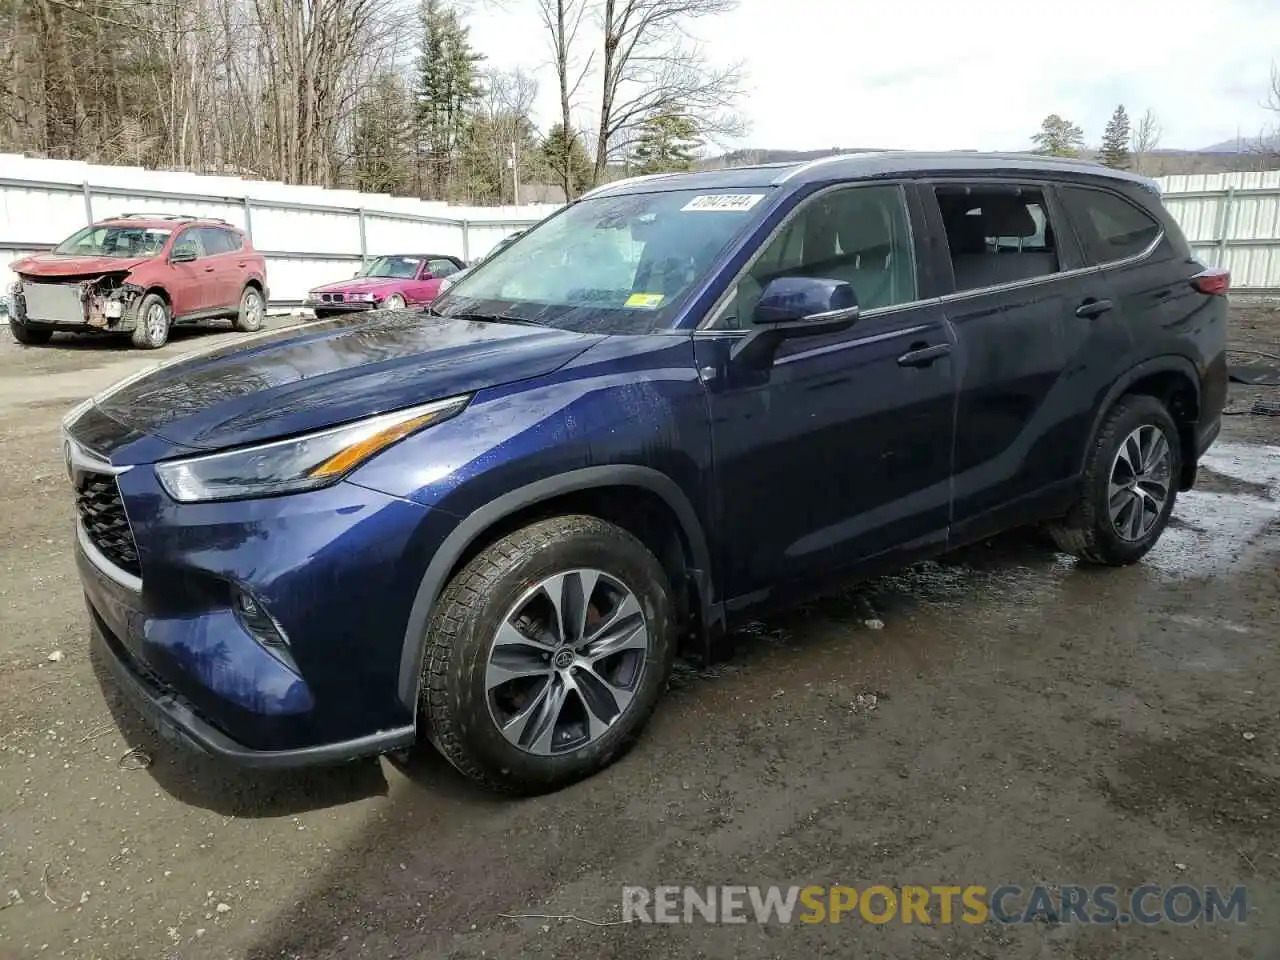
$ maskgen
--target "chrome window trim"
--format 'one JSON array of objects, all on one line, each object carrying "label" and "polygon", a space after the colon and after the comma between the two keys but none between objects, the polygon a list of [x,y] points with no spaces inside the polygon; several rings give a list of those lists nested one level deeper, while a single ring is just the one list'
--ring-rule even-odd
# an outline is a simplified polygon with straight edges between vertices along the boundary
[{"label": "chrome window trim", "polygon": [[1077,268],[1022,280],[953,292],[937,298],[944,303],[966,299],[995,292],[1000,292],[1036,286],[1063,278],[1080,276],[1135,264],[1151,256],[1166,236],[1162,228],[1159,233],[1145,249],[1128,257],[1106,263]]},{"label": "chrome window trim", "polygon": [[[919,265],[916,261],[915,237],[911,220],[911,211],[906,189],[909,180],[867,180],[835,183],[818,190],[804,199],[784,216],[769,234],[758,246],[753,254],[733,278],[730,284],[695,328],[694,333],[710,332],[745,333],[750,330],[726,331],[717,331],[712,326],[744,277],[774,241],[810,203],[828,194],[842,190],[890,186],[898,190],[903,206],[907,229],[907,238],[911,253],[917,293],[919,292]],[[860,318],[879,316],[889,312],[918,305],[937,298],[913,300],[860,312]]]}]

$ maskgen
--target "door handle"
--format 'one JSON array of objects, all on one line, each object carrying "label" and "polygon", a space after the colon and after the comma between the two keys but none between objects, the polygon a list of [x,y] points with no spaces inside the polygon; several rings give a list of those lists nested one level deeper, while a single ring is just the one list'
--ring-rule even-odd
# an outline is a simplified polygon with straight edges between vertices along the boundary
[{"label": "door handle", "polygon": [[1075,311],[1077,317],[1085,319],[1093,319],[1112,309],[1114,303],[1109,299],[1093,299],[1091,298],[1083,302]]},{"label": "door handle", "polygon": [[214,272],[215,268],[212,266],[208,266],[204,268],[205,272]]},{"label": "door handle", "polygon": [[937,360],[950,354],[952,347],[950,343],[939,343],[931,346],[923,343],[914,343],[911,350],[898,358],[897,362],[899,366],[908,367],[927,367]]}]

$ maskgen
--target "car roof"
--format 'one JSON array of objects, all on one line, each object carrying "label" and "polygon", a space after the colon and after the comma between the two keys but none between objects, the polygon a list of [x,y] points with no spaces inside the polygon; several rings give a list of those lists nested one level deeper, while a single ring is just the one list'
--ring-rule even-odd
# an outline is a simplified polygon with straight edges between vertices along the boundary
[{"label": "car roof", "polygon": [[602,185],[583,197],[647,193],[674,190],[720,190],[746,188],[796,187],[818,182],[911,176],[991,173],[1009,175],[1049,175],[1107,179],[1137,184],[1159,193],[1155,182],[1142,176],[1082,159],[1062,158],[1026,153],[1004,153],[969,151],[923,152],[903,151],[876,151],[872,152],[837,154],[802,162],[782,162],[691,173],[660,174],[625,179]]}]

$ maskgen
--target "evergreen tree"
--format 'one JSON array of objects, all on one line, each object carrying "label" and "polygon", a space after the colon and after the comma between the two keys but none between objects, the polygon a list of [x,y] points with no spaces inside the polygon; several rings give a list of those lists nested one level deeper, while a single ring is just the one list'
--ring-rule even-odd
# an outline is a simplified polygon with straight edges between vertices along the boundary
[{"label": "evergreen tree", "polygon": [[359,103],[356,110],[356,134],[354,148],[355,186],[359,190],[404,194],[410,187],[411,172],[407,161],[411,134],[410,104],[404,83],[395,72],[385,71],[374,78],[370,91]]},{"label": "evergreen tree", "polygon": [[[483,55],[476,53],[471,45],[468,28],[461,23],[456,11],[439,0],[423,0],[420,11],[421,39],[415,95],[415,151],[419,169],[418,184],[421,193],[442,198],[463,144],[470,111],[482,93],[478,74]],[[423,163],[427,168],[424,175],[421,169]]]},{"label": "evergreen tree", "polygon": [[580,136],[575,131],[568,137],[562,124],[554,124],[549,131],[542,147],[547,166],[557,182],[566,188],[566,199],[573,199],[590,185],[593,173],[591,163]]},{"label": "evergreen tree", "polygon": [[701,146],[697,124],[692,118],[685,114],[674,112],[664,112],[647,119],[642,125],[630,156],[631,163],[639,174],[685,171],[692,170],[696,150]]},{"label": "evergreen tree", "polygon": [[1035,145],[1034,152],[1051,156],[1076,157],[1083,146],[1083,132],[1080,127],[1056,114],[1051,114],[1043,120],[1041,130],[1031,138]]},{"label": "evergreen tree", "polygon": [[1112,115],[1105,129],[1099,154],[1099,161],[1107,166],[1118,169],[1128,169],[1132,163],[1129,148],[1131,133],[1130,120],[1123,105],[1118,105]]}]

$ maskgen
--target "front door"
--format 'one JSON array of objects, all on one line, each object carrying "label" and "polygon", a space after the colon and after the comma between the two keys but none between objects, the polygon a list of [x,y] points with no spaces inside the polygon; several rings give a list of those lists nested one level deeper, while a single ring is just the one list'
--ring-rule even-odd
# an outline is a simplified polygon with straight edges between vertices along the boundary
[{"label": "front door", "polygon": [[196,259],[184,262],[170,262],[171,275],[166,287],[170,297],[172,314],[175,319],[210,308],[212,295],[212,270],[197,227],[187,227],[174,239],[170,254],[189,251],[194,254]]},{"label": "front door", "polygon": [[[837,186],[802,202],[771,237],[695,339],[695,361],[706,386],[713,437],[726,597],[745,605],[773,593],[809,592],[824,584],[945,543],[949,514],[955,383],[951,333],[938,301],[921,301],[904,187],[897,184]],[[746,369],[730,358],[731,349],[750,327],[753,308],[771,278],[800,275],[844,280],[854,288],[862,315],[847,332],[785,342],[767,369]]]}]

